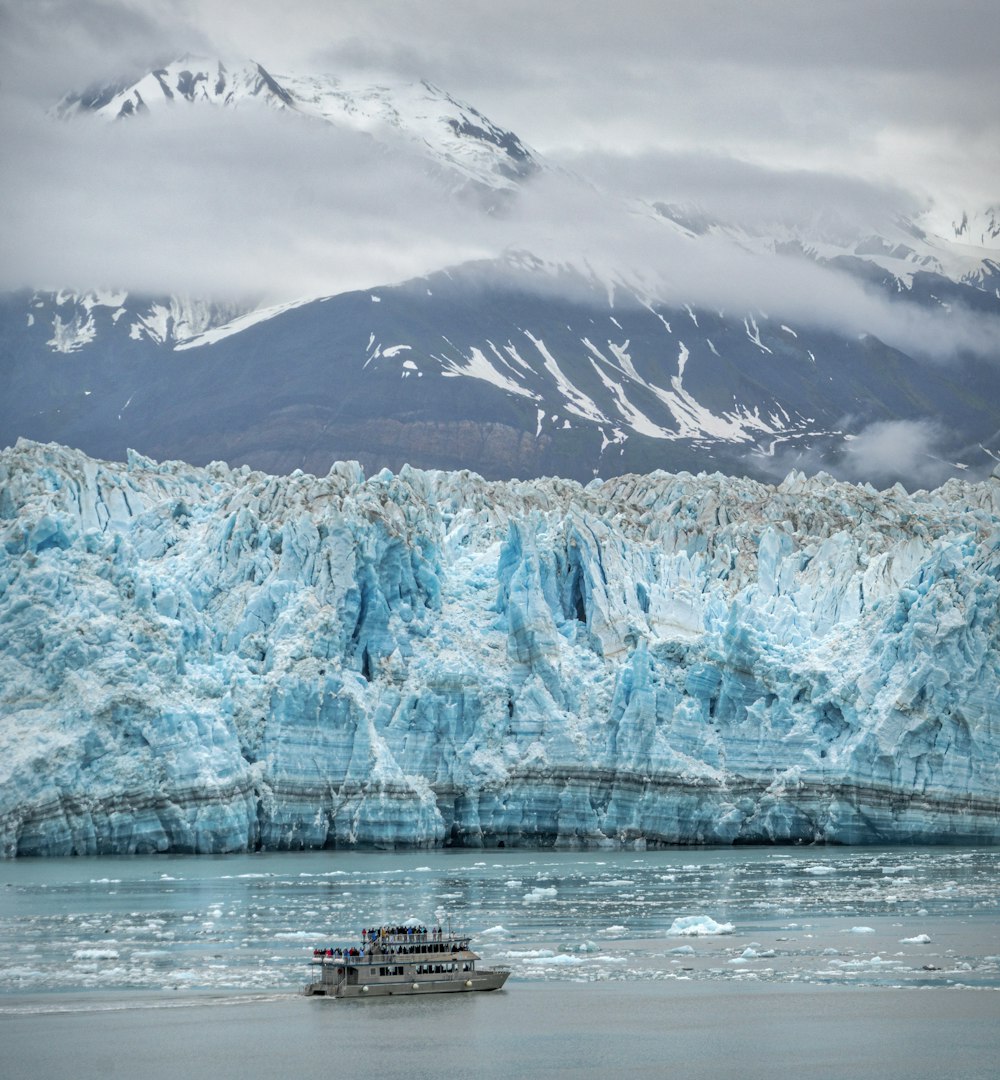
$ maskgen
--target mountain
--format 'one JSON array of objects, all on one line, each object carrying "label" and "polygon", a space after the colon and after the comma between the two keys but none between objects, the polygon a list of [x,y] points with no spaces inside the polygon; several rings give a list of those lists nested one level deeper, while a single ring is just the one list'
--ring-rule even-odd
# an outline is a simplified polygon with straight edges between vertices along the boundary
[{"label": "mountain", "polygon": [[[555,475],[578,479],[660,469],[714,470],[768,479],[797,467],[887,483],[936,483],[951,475],[986,476],[1000,452],[1000,372],[995,349],[957,347],[950,362],[933,361],[882,333],[846,331],[802,312],[727,306],[665,298],[641,267],[561,259],[543,251],[513,250],[498,260],[445,267],[427,277],[324,297],[304,296],[273,307],[196,297],[152,297],[111,290],[27,290],[0,298],[0,444],[24,437],[68,444],[105,459],[124,460],[129,447],[159,459],[222,460],[280,473],[300,468],[323,475],[336,460],[358,460],[367,471],[404,466],[474,470],[490,479]],[[53,111],[65,123],[89,116],[130,126],[157,112],[214,108],[252,115],[259,108],[294,122],[362,132],[384,146],[387,163],[401,144],[418,154],[437,184],[484,215],[502,218],[553,169],[515,135],[428,83],[370,82],[276,74],[255,63],[232,65],[189,57],[130,81],[67,96]],[[627,203],[612,192],[604,196],[676,252],[678,274],[710,246],[716,260],[759,259],[762,275],[772,265],[822,267],[883,302],[899,324],[918,323],[930,312],[961,340],[966,319],[993,320],[1000,314],[1000,270],[988,217],[964,219],[942,237],[898,216],[846,222],[824,207],[810,223],[776,220],[761,226],[714,218],[695,208]],[[884,453],[897,434],[914,445],[904,454]]]},{"label": "mountain", "polygon": [[[493,266],[467,267],[407,283],[251,313],[177,342],[179,305],[156,304],[151,314],[130,306],[15,296],[2,304],[6,363],[0,395],[0,432],[76,446],[98,456],[121,460],[129,448],[197,463],[219,459],[283,473],[300,468],[323,475],[336,460],[359,460],[369,472],[415,462],[433,468],[472,469],[489,478],[559,475],[579,479],[664,468],[770,475],[787,471],[799,459],[833,468],[851,452],[850,435],[882,422],[931,417],[948,434],[930,465],[980,467],[1000,428],[997,364],[974,355],[952,364],[929,364],[870,336],[855,338],[752,311],[737,317],[713,311],[669,307],[624,293],[611,305],[601,287],[579,278],[574,299],[537,290],[538,271],[507,266],[499,276]],[[944,296],[960,287],[920,273],[905,303],[921,290]],[[57,326],[64,352],[49,352]]]},{"label": "mountain", "polygon": [[564,480],[487,482],[471,474],[406,470],[365,478],[356,463],[341,463],[323,478],[154,462],[133,453],[126,464],[96,461],[75,450],[26,442],[0,453],[0,846],[5,856],[379,846],[783,842],[901,843],[998,842],[1000,780],[1000,472],[981,484],[956,481],[913,495],[792,474],[777,487],[737,478],[656,473],[582,485]]},{"label": "mountain", "polygon": [[414,84],[382,76],[375,85],[363,80],[348,82],[332,76],[273,75],[261,65],[251,61],[229,69],[222,61],[188,56],[162,68],[157,68],[136,81],[93,88],[83,93],[69,93],[54,109],[54,116],[63,120],[82,115],[94,115],[109,120],[127,119],[160,110],[188,105],[244,109],[258,106],[376,136],[387,129],[396,132],[423,151],[429,161],[455,179],[495,191],[509,190],[540,167],[537,161],[514,134],[495,125],[474,108],[459,102],[427,81]]}]

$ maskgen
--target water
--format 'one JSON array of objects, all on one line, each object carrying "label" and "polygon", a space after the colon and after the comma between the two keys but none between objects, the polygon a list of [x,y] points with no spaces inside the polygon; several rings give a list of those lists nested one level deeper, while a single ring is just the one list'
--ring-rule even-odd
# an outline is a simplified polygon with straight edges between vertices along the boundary
[{"label": "water", "polygon": [[[365,1075],[465,1076],[473,1053],[478,1075],[600,1075],[624,1067],[641,1075],[659,1075],[670,1062],[689,1076],[993,1076],[1000,1047],[1000,851],[971,849],[726,849],[644,852],[453,851],[398,854],[330,852],[217,857],[24,860],[0,863],[0,1073],[11,1076],[198,1075],[282,1076],[327,1074],[334,1060],[365,1042]],[[363,926],[414,918],[470,930],[483,957],[512,967],[507,989],[495,994],[358,1004],[300,998],[313,946],[353,942]],[[684,919],[713,934],[672,935]]]}]

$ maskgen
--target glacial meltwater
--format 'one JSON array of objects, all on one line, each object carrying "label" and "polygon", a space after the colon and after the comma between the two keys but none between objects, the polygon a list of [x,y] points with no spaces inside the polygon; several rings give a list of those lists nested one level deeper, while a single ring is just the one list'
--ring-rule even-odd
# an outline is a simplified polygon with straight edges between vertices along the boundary
[{"label": "glacial meltwater", "polygon": [[[682,1063],[686,1076],[993,1076],[1000,1037],[1000,851],[994,849],[787,847],[642,851],[458,850],[400,853],[334,851],[248,855],[19,860],[0,862],[0,1073],[7,1076],[194,1075],[262,1077],[327,1075],[331,1056],[367,1055],[361,1075],[439,1076],[598,1075],[619,1068],[650,1076]],[[363,927],[409,919],[469,930],[484,961],[513,969],[505,991],[361,1004],[299,997],[314,947],[357,942]]]}]

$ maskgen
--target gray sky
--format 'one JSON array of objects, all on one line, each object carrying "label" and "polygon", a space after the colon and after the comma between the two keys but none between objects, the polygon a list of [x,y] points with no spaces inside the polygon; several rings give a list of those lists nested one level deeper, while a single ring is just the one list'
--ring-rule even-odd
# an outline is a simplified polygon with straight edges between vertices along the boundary
[{"label": "gray sky", "polygon": [[[0,191],[14,211],[0,227],[0,285],[83,286],[98,284],[199,293],[211,287],[288,296],[387,282],[513,247],[536,247],[557,260],[563,251],[671,275],[684,262],[686,297],[695,302],[763,305],[780,295],[795,312],[892,336],[885,311],[849,282],[772,265],[766,272],[704,247],[697,256],[643,230],[585,190],[541,183],[503,223],[454,207],[403,147],[387,172],[365,139],[321,129],[306,134],[282,124],[208,115],[105,130],[43,121],[43,112],[67,91],[144,72],[185,52],[258,60],[273,71],[348,73],[360,67],[430,80],[511,130],[549,160],[593,177],[608,189],[652,199],[695,199],[732,215],[807,214],[824,203],[855,219],[932,207],[944,221],[1000,201],[1000,62],[1000,5],[993,0],[962,0],[949,7],[923,0],[708,0],[677,2],[375,0],[0,0]],[[934,327],[896,328],[898,333],[933,342]],[[972,342],[993,331],[970,321],[965,333]],[[586,251],[580,252],[580,221],[587,221]]]}]

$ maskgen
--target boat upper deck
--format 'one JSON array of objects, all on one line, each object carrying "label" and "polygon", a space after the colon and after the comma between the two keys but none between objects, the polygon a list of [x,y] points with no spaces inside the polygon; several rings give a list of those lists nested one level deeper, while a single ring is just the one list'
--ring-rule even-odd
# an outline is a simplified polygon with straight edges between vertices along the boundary
[{"label": "boat upper deck", "polygon": [[478,955],[470,950],[470,935],[435,928],[398,926],[385,926],[377,928],[369,928],[362,931],[359,945],[314,948],[313,963],[366,964],[392,957],[410,961],[425,960],[430,957],[442,958],[479,959]]}]

